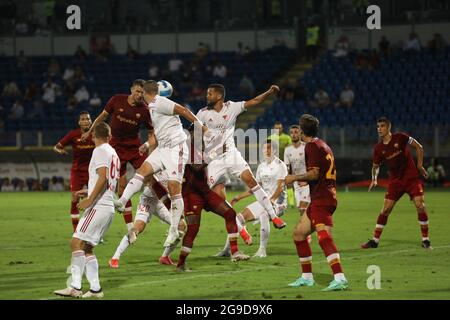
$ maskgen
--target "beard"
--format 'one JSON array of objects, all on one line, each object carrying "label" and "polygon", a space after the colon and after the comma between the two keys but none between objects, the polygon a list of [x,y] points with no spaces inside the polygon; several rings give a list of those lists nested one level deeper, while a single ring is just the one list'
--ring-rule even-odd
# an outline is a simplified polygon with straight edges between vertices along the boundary
[{"label": "beard", "polygon": [[209,110],[213,109],[215,105],[217,102],[218,101],[209,101],[211,102],[207,102],[207,109]]}]

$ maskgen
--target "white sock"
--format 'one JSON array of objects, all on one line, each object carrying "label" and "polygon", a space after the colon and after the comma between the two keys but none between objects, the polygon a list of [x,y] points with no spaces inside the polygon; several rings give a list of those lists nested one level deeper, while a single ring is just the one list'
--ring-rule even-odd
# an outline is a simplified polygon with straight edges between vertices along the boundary
[{"label": "white sock", "polygon": [[131,198],[134,194],[140,191],[144,182],[144,178],[142,175],[136,174],[135,174],[133,178],[129,181],[122,195],[119,200],[125,205]]},{"label": "white sock", "polygon": [[125,235],[122,239],[118,247],[117,248],[115,253],[112,258],[115,259],[120,259],[122,253],[128,248],[129,244],[128,237]]},{"label": "white sock", "polygon": [[304,279],[308,280],[312,280],[314,279],[313,277],[313,273],[302,273],[301,277]]},{"label": "white sock", "polygon": [[266,248],[267,246],[268,241],[270,233],[270,227],[269,218],[266,214],[262,214],[259,219],[260,221],[260,247],[262,247]]},{"label": "white sock", "polygon": [[85,253],[83,250],[80,250],[72,252],[71,267],[71,273],[72,279],[71,286],[76,289],[81,290],[82,282],[82,276],[84,271],[85,263]]},{"label": "white sock", "polygon": [[238,228],[238,232],[239,232],[243,229],[245,224],[245,220],[242,214],[240,213],[236,215],[236,223]]},{"label": "white sock", "polygon": [[334,274],[334,280],[339,281],[346,281],[346,277],[345,277],[344,273],[336,273],[338,274]]},{"label": "white sock", "polygon": [[251,189],[255,197],[259,203],[265,210],[269,215],[271,219],[273,219],[277,217],[269,197],[265,191],[264,191],[260,185],[258,185]]},{"label": "white sock", "polygon": [[181,194],[180,194],[172,196],[171,199],[171,228],[174,230],[178,230],[178,226],[182,215],[184,210],[184,204],[183,199]]},{"label": "white sock", "polygon": [[230,243],[228,238],[228,236],[224,247],[222,251],[226,252],[230,252],[231,250]]},{"label": "white sock", "polygon": [[98,267],[98,263],[97,259],[95,255],[90,255],[86,257],[86,265],[85,263],[86,271],[86,277],[90,284],[90,290],[96,292],[100,291],[101,289],[100,283],[99,280]]},{"label": "white sock", "polygon": [[161,220],[170,225],[171,223],[171,214],[170,212],[162,202],[158,202],[157,206],[156,207],[156,212],[153,214],[156,216]]}]

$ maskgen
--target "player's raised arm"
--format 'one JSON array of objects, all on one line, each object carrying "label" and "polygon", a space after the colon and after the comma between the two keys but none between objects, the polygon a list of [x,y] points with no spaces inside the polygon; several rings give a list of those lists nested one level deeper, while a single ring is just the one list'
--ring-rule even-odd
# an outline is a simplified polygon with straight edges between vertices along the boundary
[{"label": "player's raised arm", "polygon": [[91,206],[100,193],[105,189],[107,182],[107,173],[108,169],[105,165],[105,167],[101,167],[97,169],[98,179],[90,196],[83,200],[77,205],[78,209],[83,209],[83,210]]},{"label": "player's raised arm", "polygon": [[81,135],[81,140],[83,141],[87,139],[92,133],[92,131],[99,123],[104,121],[108,116],[109,114],[107,111],[103,110],[101,114],[95,119],[92,125],[89,130]]},{"label": "player's raised arm", "polygon": [[244,102],[244,108],[249,109],[247,108],[252,107],[260,104],[266,100],[269,96],[273,94],[277,94],[280,90],[278,86],[276,85],[271,85],[271,87],[265,92],[250,100]]},{"label": "player's raised arm", "polygon": [[374,163],[373,162],[372,171],[372,178],[371,183],[368,190],[370,192],[373,188],[377,186],[377,180],[379,172],[379,168],[380,166]]},{"label": "player's raised arm", "polygon": [[427,172],[423,166],[423,159],[424,153],[422,145],[416,140],[414,138],[410,137],[410,141],[409,144],[416,150],[417,162],[417,168],[419,171],[423,176],[423,177],[427,178],[428,175]]},{"label": "player's raised arm", "polygon": [[200,120],[187,108],[178,104],[175,104],[173,112],[178,115],[183,117],[195,125],[198,126],[202,128],[202,132],[204,133],[208,131],[208,128],[200,122]]}]

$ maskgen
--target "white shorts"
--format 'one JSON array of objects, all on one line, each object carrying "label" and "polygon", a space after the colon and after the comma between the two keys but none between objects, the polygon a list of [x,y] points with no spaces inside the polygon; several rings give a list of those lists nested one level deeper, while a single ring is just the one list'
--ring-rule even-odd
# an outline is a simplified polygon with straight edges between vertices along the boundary
[{"label": "white shorts", "polygon": [[73,237],[84,241],[94,246],[98,245],[100,241],[108,229],[112,221],[115,211],[114,207],[104,206],[99,205],[89,209],[90,208],[86,209],[82,217],[79,222],[75,232],[74,231]]},{"label": "white shorts", "polygon": [[242,172],[248,169],[250,170],[250,167],[241,154],[237,149],[228,152],[218,157],[209,163],[207,169],[208,180],[208,184],[210,188],[214,187],[215,185],[219,183],[223,175],[227,174],[236,176],[240,176]]},{"label": "white shorts", "polygon": [[[264,214],[269,215],[266,211],[258,201],[256,201],[245,207],[248,209],[252,212],[252,214],[255,218],[255,220],[259,220],[260,216]],[[282,216],[284,213],[287,207],[287,203],[277,204],[277,202],[274,206],[274,209],[277,216]]]},{"label": "white shorts", "polygon": [[310,203],[311,201],[310,196],[310,192],[309,185],[301,186],[295,185],[294,188],[295,192],[295,196],[297,207],[300,207],[300,202]]},{"label": "white shorts", "polygon": [[157,216],[160,220],[168,224],[171,224],[170,217],[170,213],[163,203],[158,199],[151,188],[146,187],[143,194],[141,194],[139,203],[137,207],[137,211],[135,217],[135,221],[141,221],[148,225],[153,215]]},{"label": "white shorts", "polygon": [[167,175],[169,181],[177,181],[181,183],[183,178],[185,166],[188,160],[189,156],[189,150],[185,141],[177,146],[171,148],[167,147],[158,147],[149,155],[145,161],[149,163],[152,167],[155,174],[161,171],[165,171]]}]

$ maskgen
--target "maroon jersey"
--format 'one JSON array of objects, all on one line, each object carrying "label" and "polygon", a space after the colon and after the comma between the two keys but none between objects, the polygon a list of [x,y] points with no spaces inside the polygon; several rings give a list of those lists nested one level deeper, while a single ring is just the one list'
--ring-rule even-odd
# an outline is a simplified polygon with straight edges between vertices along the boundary
[{"label": "maroon jersey", "polygon": [[152,129],[151,119],[148,107],[143,103],[137,106],[131,106],[127,100],[129,95],[123,94],[117,94],[110,98],[110,99],[105,107],[104,111],[111,115],[110,125],[112,133],[111,145],[116,145],[118,144],[130,146],[140,146],[139,131],[141,125],[144,125],[148,129]]},{"label": "maroon jersey", "polygon": [[198,162],[201,158],[201,153],[200,153],[194,149],[193,141],[191,142],[190,155],[190,162],[185,166],[185,170],[183,178],[182,191],[183,196],[184,196],[192,192],[198,193],[204,196],[210,189],[207,183],[206,167],[200,170],[195,170],[192,164]]},{"label": "maroon jersey", "polygon": [[64,147],[68,145],[72,145],[73,153],[72,171],[88,171],[90,161],[95,145],[90,136],[84,141],[81,140],[81,129],[78,128],[70,131],[66,136],[59,141],[59,144]]},{"label": "maroon jersey", "polygon": [[406,180],[418,178],[418,171],[408,146],[412,140],[410,136],[404,133],[395,133],[388,144],[384,144],[382,141],[375,145],[373,155],[373,163],[379,166],[384,160],[388,167],[390,180]]},{"label": "maroon jersey", "polygon": [[320,206],[337,206],[336,191],[336,172],[333,153],[329,146],[321,139],[316,138],[305,145],[305,157],[307,169],[318,168],[319,170],[319,176],[318,180],[309,182],[311,200],[313,205]]}]

